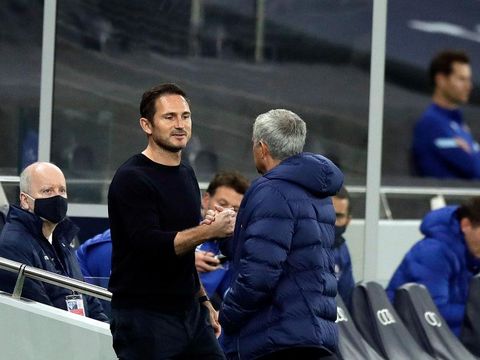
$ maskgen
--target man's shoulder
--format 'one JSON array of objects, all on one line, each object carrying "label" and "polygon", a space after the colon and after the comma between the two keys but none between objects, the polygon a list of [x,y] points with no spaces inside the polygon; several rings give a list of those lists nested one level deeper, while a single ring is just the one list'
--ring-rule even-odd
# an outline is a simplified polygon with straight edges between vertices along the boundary
[{"label": "man's shoulder", "polygon": [[140,171],[144,165],[141,158],[141,154],[135,154],[118,167],[115,173],[115,177],[127,175]]},{"label": "man's shoulder", "polygon": [[406,258],[422,263],[427,262],[443,263],[447,263],[453,260],[456,256],[454,251],[449,244],[449,242],[438,238],[434,236],[430,236],[422,239],[413,245],[412,247],[408,252]]},{"label": "man's shoulder", "polygon": [[138,184],[144,183],[148,183],[148,175],[145,169],[145,165],[142,161],[139,154],[133,156],[119,167],[113,176],[112,181],[110,186],[110,190],[115,189],[120,189],[123,194],[125,189],[125,188],[131,186],[135,187]]},{"label": "man's shoulder", "polygon": [[444,109],[437,105],[432,102],[425,110],[419,118],[416,124],[435,124],[439,125],[444,124],[448,126],[451,120],[448,114],[448,110]]},{"label": "man's shoulder", "polygon": [[13,253],[18,254],[29,254],[35,251],[38,241],[33,234],[18,226],[18,224],[9,224],[7,223],[2,232],[0,238],[0,256],[8,257],[8,255]]},{"label": "man's shoulder", "polygon": [[0,235],[0,246],[15,244],[18,244],[18,248],[26,245],[25,244],[34,240],[36,235],[31,232],[31,228],[23,220],[25,219],[16,219],[13,221],[8,220],[5,225]]}]

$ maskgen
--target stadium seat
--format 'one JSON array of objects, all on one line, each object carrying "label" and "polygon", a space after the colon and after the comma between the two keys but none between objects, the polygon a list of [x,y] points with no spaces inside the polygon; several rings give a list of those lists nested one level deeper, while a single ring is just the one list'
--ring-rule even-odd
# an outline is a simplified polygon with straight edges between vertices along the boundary
[{"label": "stadium seat", "polygon": [[433,358],[424,351],[411,335],[394,309],[381,285],[374,282],[368,282],[357,285],[353,291],[352,306],[352,315],[359,331],[368,343],[381,355],[388,360],[403,360],[407,359],[424,360],[432,360]]},{"label": "stadium seat", "polygon": [[476,356],[480,358],[480,273],[471,279],[469,293],[466,308],[464,321],[460,338],[465,347]]},{"label": "stadium seat", "polygon": [[337,357],[342,360],[356,359],[375,360],[379,360],[383,359],[363,338],[357,329],[343,301],[339,295],[336,299],[337,303],[337,318],[336,322],[339,329],[339,343]]},{"label": "stadium seat", "polygon": [[452,360],[462,359],[463,360],[474,360],[475,356],[471,355],[458,339],[451,331],[448,325],[440,314],[427,289],[424,285],[413,283],[402,285],[396,292],[394,305],[397,312],[400,316],[410,332],[413,336],[426,352],[437,359]]}]

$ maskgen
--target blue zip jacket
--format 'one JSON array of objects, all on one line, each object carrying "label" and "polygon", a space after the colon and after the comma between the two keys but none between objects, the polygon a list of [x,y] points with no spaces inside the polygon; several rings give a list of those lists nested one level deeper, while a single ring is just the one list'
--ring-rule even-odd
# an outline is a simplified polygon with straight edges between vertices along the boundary
[{"label": "blue zip jacket", "polygon": [[[208,272],[199,272],[199,276],[202,284],[209,297],[213,297],[216,293],[222,300],[225,292],[226,292],[230,278],[228,269],[229,267],[229,261],[226,261],[221,267],[216,270]],[[218,241],[208,241],[197,247],[198,251],[210,252],[216,255],[221,253]],[[230,241],[230,239],[223,239],[219,241]]]},{"label": "blue zip jacket", "polygon": [[[413,155],[417,172],[420,176],[442,178],[480,179],[480,146],[473,138],[467,125],[464,123],[462,113],[459,109],[453,110],[445,109],[433,103],[427,109],[416,125],[414,130],[413,147]],[[468,144],[470,151],[468,152],[461,148],[457,142],[456,138],[462,139]]]},{"label": "blue zip jacket", "polygon": [[284,160],[277,166],[253,183],[245,195],[238,213],[233,241],[234,256],[231,265],[233,281],[225,296],[220,313],[220,322],[224,331],[222,345],[226,354],[244,359],[253,359],[283,349],[297,347],[314,347],[336,351],[338,336],[336,324],[336,303],[337,283],[334,273],[334,260],[333,253],[335,213],[330,196],[336,193],[343,183],[343,175],[335,165],[324,157],[308,153],[303,153]]},{"label": "blue zip jacket", "polygon": [[[71,245],[73,239],[78,232],[78,228],[68,219],[63,220],[54,230],[52,244],[42,235],[42,220],[36,215],[11,204],[6,223],[0,235],[0,256],[15,261],[34,267],[83,281],[82,274]],[[66,296],[72,294],[71,290],[28,278],[25,278],[22,297],[66,310]],[[108,320],[97,298],[83,295],[83,299],[86,315],[97,320],[104,321]],[[9,293],[13,291],[16,280],[16,274],[2,270],[0,270],[0,289]]]},{"label": "blue zip jacket", "polygon": [[405,256],[393,276],[387,288],[388,297],[393,301],[396,289],[406,283],[412,282],[424,284],[429,291],[434,302],[454,333],[459,336],[464,316],[466,302],[468,295],[469,283],[472,276],[479,271],[480,259],[475,259],[468,250],[455,213],[457,207],[449,206],[428,213],[423,220],[420,229],[425,237],[414,245]]},{"label": "blue zip jacket", "polygon": [[[76,255],[84,277],[103,278],[109,278],[111,271],[112,244],[111,239],[110,228],[104,232],[93,237],[84,242],[77,250]],[[103,286],[107,285],[99,282],[97,285]],[[94,283],[94,281],[88,281]]]}]

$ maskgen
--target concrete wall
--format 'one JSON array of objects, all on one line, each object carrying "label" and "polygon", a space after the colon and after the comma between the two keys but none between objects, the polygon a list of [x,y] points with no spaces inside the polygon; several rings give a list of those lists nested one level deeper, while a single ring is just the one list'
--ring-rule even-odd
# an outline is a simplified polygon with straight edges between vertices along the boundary
[{"label": "concrete wall", "polygon": [[[398,220],[394,221],[384,220],[380,220],[379,227],[378,252],[376,258],[376,264],[364,264],[364,220],[353,220],[347,230],[345,236],[352,258],[354,276],[356,282],[363,280],[374,280],[385,286],[393,273],[405,254],[415,242],[421,239],[421,234],[419,231],[420,220]],[[376,265],[377,269],[375,279],[364,279],[364,268],[372,265]]]},{"label": "concrete wall", "polygon": [[112,347],[112,340],[108,324],[70,313],[56,308],[33,302],[13,299],[8,295],[0,292],[0,359],[29,360],[41,360],[45,359],[52,360],[110,360],[117,359]]}]

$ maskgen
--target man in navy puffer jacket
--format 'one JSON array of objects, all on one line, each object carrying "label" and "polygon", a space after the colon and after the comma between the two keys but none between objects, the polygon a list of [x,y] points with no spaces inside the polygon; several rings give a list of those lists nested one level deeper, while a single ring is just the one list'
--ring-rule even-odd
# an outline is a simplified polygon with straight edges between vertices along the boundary
[{"label": "man in navy puffer jacket", "polygon": [[392,278],[387,289],[388,296],[393,301],[396,289],[406,283],[411,282],[421,283],[426,286],[430,293],[434,302],[454,333],[459,336],[464,316],[470,280],[474,274],[479,272],[480,268],[480,197],[476,197],[459,207],[449,206],[428,213],[423,220],[420,230],[426,237],[414,245],[405,256]]},{"label": "man in navy puffer jacket", "polygon": [[255,181],[245,195],[238,214],[233,242],[232,282],[221,308],[220,321],[224,331],[222,343],[228,359],[248,359],[299,358],[306,359],[333,358],[337,347],[336,308],[335,297],[337,290],[337,282],[335,277],[333,251],[335,215],[330,196],[338,191],[343,181],[343,174],[331,161],[319,155],[302,153],[306,134],[306,123],[292,112],[285,110],[272,110],[257,117],[253,129],[253,151],[256,168],[263,176]]},{"label": "man in navy puffer jacket", "polygon": [[[0,236],[0,256],[30,266],[79,280],[83,280],[81,271],[71,244],[79,229],[75,224],[66,217],[67,207],[67,195],[65,178],[61,170],[53,164],[44,162],[37,162],[28,166],[20,175],[20,207],[11,204],[5,225]],[[23,297],[48,305],[67,310],[66,298],[74,293],[71,290],[26,277],[22,293]],[[98,299],[86,295],[82,295],[83,304],[86,316],[101,321],[108,320]],[[17,274],[0,270],[0,290],[12,293],[15,286]]]}]

